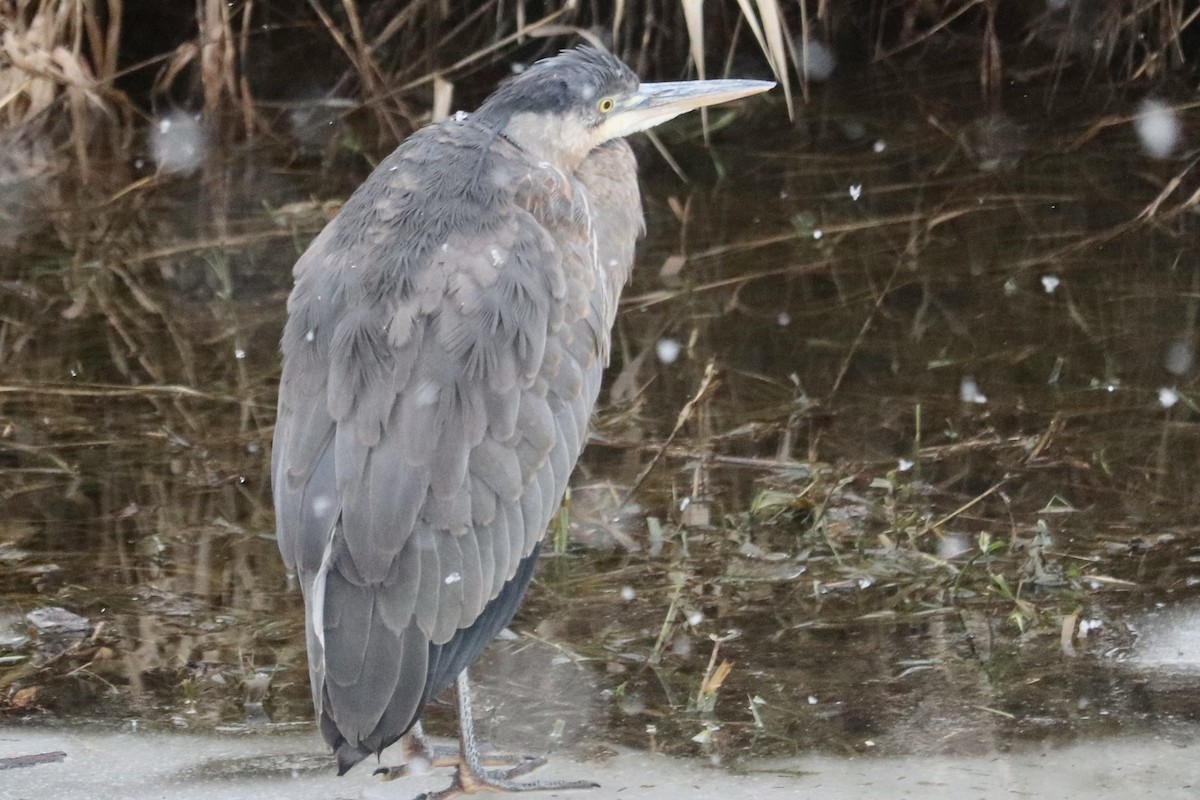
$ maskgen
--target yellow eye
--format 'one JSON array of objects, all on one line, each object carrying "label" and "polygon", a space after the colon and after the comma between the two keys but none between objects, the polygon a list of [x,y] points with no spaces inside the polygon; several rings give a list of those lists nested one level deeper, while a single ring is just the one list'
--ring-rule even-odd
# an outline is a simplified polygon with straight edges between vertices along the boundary
[{"label": "yellow eye", "polygon": [[601,112],[607,114],[613,109],[615,104],[613,99],[611,97],[607,97],[599,101],[598,107]]}]

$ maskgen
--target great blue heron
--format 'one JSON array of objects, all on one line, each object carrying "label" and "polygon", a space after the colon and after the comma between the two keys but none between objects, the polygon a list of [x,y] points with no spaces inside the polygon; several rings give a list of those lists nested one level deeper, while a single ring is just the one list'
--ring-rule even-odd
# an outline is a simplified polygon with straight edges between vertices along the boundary
[{"label": "great blue heron", "polygon": [[474,746],[465,669],[513,616],[530,582],[544,532],[561,499],[582,447],[609,353],[611,327],[643,224],[634,156],[623,138],[696,108],[768,90],[769,82],[732,80],[644,84],[617,58],[599,49],[579,48],[539,62],[502,84],[474,114],[460,114],[416,132],[385,158],[298,260],[282,341],[283,361],[272,469],[279,547],[303,589],[312,695],[322,734],[336,754],[340,774],[403,737],[420,748],[418,720],[426,703],[458,680],[461,751],[454,785],[439,797],[476,789],[573,788],[592,784],[514,782],[529,762],[503,773],[483,770]]}]

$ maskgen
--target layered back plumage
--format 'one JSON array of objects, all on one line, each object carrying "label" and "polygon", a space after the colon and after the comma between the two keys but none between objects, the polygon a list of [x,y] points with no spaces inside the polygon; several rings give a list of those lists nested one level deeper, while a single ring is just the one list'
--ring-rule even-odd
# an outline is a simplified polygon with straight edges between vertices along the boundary
[{"label": "layered back plumage", "polygon": [[[304,589],[312,695],[322,731],[344,770],[392,743],[412,727],[426,702],[445,688],[511,618],[530,580],[539,542],[560,501],[583,444],[607,355],[610,329],[642,222],[634,159],[624,141],[605,143],[570,173],[540,162],[498,133],[490,114],[521,108],[522,86],[553,84],[566,68],[599,82],[636,80],[620,62],[598,51],[580,50],[540,63],[500,88],[476,115],[446,120],[415,133],[381,163],[298,261],[282,345],[284,364],[272,458],[279,548]],[[563,100],[552,93],[537,95],[550,104]]]}]

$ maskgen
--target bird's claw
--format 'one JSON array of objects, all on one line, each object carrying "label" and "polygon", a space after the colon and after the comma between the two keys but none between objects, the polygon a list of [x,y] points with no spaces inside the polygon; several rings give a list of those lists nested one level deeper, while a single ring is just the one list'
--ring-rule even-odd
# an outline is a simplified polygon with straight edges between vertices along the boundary
[{"label": "bird's claw", "polygon": [[536,781],[522,782],[510,780],[516,774],[524,774],[534,768],[521,765],[510,770],[472,774],[469,769],[465,770],[460,765],[450,786],[440,791],[423,793],[413,800],[451,800],[460,796],[485,791],[504,793],[539,791],[581,790],[598,788],[600,784],[590,781]]}]

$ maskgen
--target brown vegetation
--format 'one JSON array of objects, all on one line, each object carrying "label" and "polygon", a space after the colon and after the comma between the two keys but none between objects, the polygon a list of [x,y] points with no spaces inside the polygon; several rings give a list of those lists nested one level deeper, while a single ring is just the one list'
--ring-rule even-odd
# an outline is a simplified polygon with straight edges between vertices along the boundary
[{"label": "brown vegetation", "polygon": [[[192,14],[164,14],[153,4],[114,0],[80,3],[57,0],[1,0],[0,5],[0,124],[9,129],[54,121],[86,174],[93,149],[114,144],[112,127],[126,134],[137,117],[130,110],[172,103],[201,110],[208,126],[228,137],[267,132],[256,89],[268,99],[303,61],[329,58],[328,87],[366,111],[384,137],[393,142],[432,113],[444,113],[460,84],[491,84],[506,61],[539,57],[580,39],[611,47],[643,75],[729,72],[739,57],[780,79],[790,109],[793,82],[804,83],[809,50],[817,42],[835,43],[856,61],[909,63],[944,58],[948,51],[977,61],[983,93],[993,92],[1010,72],[1082,70],[1116,80],[1158,79],[1184,66],[1199,7],[1188,0],[1125,0],[1109,3],[972,0],[866,0],[834,4],[819,0],[740,0],[735,4],[654,1],[606,6],[565,2],[547,4],[544,16],[531,17],[525,4],[491,0],[358,3],[354,0],[239,0],[196,0]],[[147,58],[143,54],[146,37],[165,44]],[[284,49],[295,55],[290,60],[276,55]],[[128,23],[142,18],[135,35]]]}]

